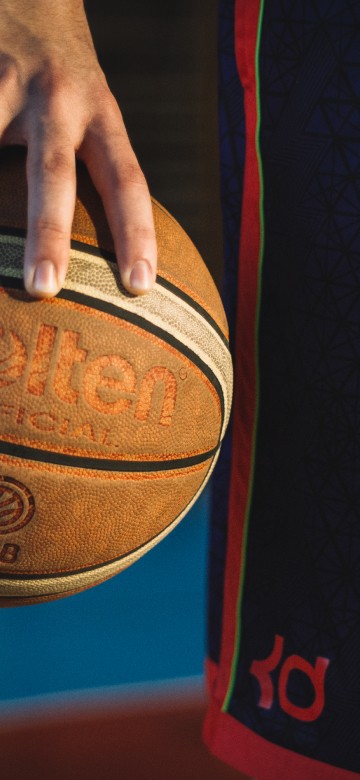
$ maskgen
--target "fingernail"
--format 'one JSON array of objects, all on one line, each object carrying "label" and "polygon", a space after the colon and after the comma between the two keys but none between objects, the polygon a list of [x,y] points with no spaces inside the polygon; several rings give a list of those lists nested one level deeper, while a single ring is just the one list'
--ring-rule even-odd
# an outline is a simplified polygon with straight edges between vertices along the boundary
[{"label": "fingernail", "polygon": [[44,295],[55,295],[58,291],[58,282],[54,264],[50,261],[46,260],[40,262],[36,267],[33,279],[32,287],[35,292]]},{"label": "fingernail", "polygon": [[136,290],[144,292],[149,290],[152,286],[152,275],[151,270],[147,261],[145,260],[140,260],[135,263],[132,269],[130,276],[130,287]]}]

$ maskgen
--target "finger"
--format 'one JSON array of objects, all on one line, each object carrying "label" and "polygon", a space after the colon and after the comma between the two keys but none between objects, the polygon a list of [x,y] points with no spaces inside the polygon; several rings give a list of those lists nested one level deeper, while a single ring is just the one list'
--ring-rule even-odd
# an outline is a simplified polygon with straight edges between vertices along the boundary
[{"label": "finger", "polygon": [[142,294],[150,290],[156,279],[157,249],[150,194],[145,180],[125,132],[116,131],[115,133],[89,133],[81,151],[82,158],[86,164],[93,181],[102,199],[112,234],[122,283],[127,290],[134,294]]},{"label": "finger", "polygon": [[15,62],[11,56],[1,53],[0,56],[0,134],[1,144],[9,143],[7,136],[8,129],[21,108],[23,94],[23,90],[19,82],[19,74]]},{"label": "finger", "polygon": [[27,291],[34,297],[52,297],[61,289],[66,273],[69,260],[71,229],[75,204],[76,182],[74,147],[62,132],[53,132],[50,139],[37,140],[29,139],[27,163],[28,191],[28,225],[24,263],[24,280]]}]

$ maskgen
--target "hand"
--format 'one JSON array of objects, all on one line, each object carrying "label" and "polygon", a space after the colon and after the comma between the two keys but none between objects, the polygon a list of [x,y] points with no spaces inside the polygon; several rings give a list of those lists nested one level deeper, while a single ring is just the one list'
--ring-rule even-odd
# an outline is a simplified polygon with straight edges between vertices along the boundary
[{"label": "hand", "polygon": [[135,294],[146,292],[154,283],[156,271],[156,244],[150,197],[145,180],[129,141],[118,105],[110,92],[97,59],[81,0],[0,0],[0,145],[19,144],[27,146],[28,210],[28,226],[24,265],[24,280],[27,291],[35,297],[51,297],[61,289],[68,265],[72,219],[74,210],[76,186],[75,155],[84,161],[102,200],[113,237],[122,282],[126,289]]}]

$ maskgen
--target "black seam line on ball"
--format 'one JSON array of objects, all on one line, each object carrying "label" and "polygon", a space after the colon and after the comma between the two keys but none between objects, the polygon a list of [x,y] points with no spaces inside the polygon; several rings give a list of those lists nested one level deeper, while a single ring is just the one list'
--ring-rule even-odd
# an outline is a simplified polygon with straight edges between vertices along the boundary
[{"label": "black seam line on ball", "polygon": [[2,235],[12,237],[12,236],[24,238],[26,237],[26,230],[23,228],[18,228],[10,226],[1,226],[0,229],[0,235]]},{"label": "black seam line on ball", "polygon": [[221,329],[209,313],[199,304],[195,301],[186,293],[170,282],[159,275],[158,275],[156,280],[159,285],[160,286],[167,290],[186,303],[208,323],[220,338],[227,348],[229,348],[229,341],[226,337]]},{"label": "black seam line on ball", "polygon": [[[87,295],[70,290],[62,289],[56,297],[73,302],[79,303],[93,309],[98,310],[111,315],[135,325],[164,341],[181,353],[197,366],[209,380],[216,391],[220,401],[221,411],[221,429],[222,429],[224,418],[224,397],[222,388],[219,381],[213,372],[205,362],[193,351],[176,338],[166,331],[150,322],[145,318],[138,314],[124,309],[106,301]],[[23,282],[19,278],[9,277],[0,274],[0,286],[10,288],[23,290]]]},{"label": "black seam line on ball", "polygon": [[219,445],[209,451],[192,456],[174,458],[170,460],[158,461],[115,460],[111,459],[71,455],[55,452],[51,450],[39,449],[15,443],[0,440],[0,454],[43,463],[48,463],[76,468],[123,473],[138,473],[170,471],[182,470],[192,466],[199,465],[214,456],[218,449]]},{"label": "black seam line on ball", "polygon": [[[174,284],[170,282],[159,274],[156,277],[157,284],[167,290],[186,303],[204,319],[213,329],[218,335],[227,348],[229,348],[229,341],[217,323],[207,310]],[[75,240],[71,240],[71,247],[76,250],[81,251],[96,257],[105,259],[116,265],[116,256],[112,252]],[[12,234],[23,236],[24,232],[14,229]],[[9,235],[9,232],[0,228],[0,235]],[[126,290],[119,284],[121,291],[126,294]],[[0,277],[2,279],[5,277]]]},{"label": "black seam line on ball", "polygon": [[13,289],[19,290],[25,292],[23,281],[18,277],[12,277],[0,274],[0,286],[4,288]]}]

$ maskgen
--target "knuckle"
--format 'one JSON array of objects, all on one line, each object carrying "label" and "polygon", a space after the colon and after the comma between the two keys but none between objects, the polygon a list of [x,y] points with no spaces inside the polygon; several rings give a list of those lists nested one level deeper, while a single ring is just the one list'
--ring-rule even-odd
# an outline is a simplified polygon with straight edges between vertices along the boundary
[{"label": "knuckle", "polygon": [[100,177],[98,184],[100,194],[103,198],[110,194],[117,200],[121,200],[129,194],[131,189],[136,188],[137,195],[147,194],[147,184],[144,175],[136,162],[126,162],[122,161],[119,163],[107,166]]},{"label": "knuckle", "polygon": [[2,52],[0,55],[0,87],[2,90],[5,88],[14,86],[18,84],[19,80],[19,71],[15,59],[11,56]]},{"label": "knuckle", "polygon": [[55,174],[56,177],[67,178],[73,178],[73,162],[67,153],[60,149],[55,149],[45,153],[42,164],[45,174]]},{"label": "knuckle", "polygon": [[53,64],[45,62],[42,68],[37,73],[30,85],[30,90],[32,90],[38,94],[42,95],[46,100],[50,100],[55,96],[62,93],[66,87],[66,81],[65,74],[61,68],[54,68]]},{"label": "knuckle", "polygon": [[155,240],[155,233],[154,228],[150,225],[136,223],[132,225],[127,225],[124,230],[124,234],[125,238],[132,241],[136,239],[137,242],[147,244],[150,242]]},{"label": "knuckle", "polygon": [[143,188],[145,192],[147,188],[145,177],[138,163],[134,160],[127,160],[122,162],[118,168],[113,167],[111,178],[111,185],[116,189],[122,191],[126,188],[132,187]]},{"label": "knuckle", "polygon": [[77,95],[74,83],[69,78],[69,74],[59,67],[55,68],[51,65],[47,68],[42,68],[32,79],[27,86],[29,101],[30,104],[36,107],[36,120],[40,127],[54,126],[54,127],[63,125],[70,127],[74,124],[73,115],[77,114],[79,102],[79,96]]},{"label": "knuckle", "polygon": [[104,87],[100,85],[100,89],[93,88],[92,93],[93,103],[96,107],[89,122],[87,130],[90,138],[97,142],[99,139],[104,144],[108,146],[129,144],[123,118],[118,104],[115,98],[109,89],[107,85]]},{"label": "knuckle", "polygon": [[5,119],[7,126],[13,121],[14,117],[19,114],[21,107],[23,95],[23,90],[17,64],[13,57],[0,52],[0,79],[1,117],[4,128],[1,139],[1,143],[5,143],[5,134],[7,127],[5,127]]},{"label": "knuckle", "polygon": [[31,228],[34,235],[43,237],[46,236],[50,238],[62,241],[69,240],[68,232],[64,226],[58,222],[41,215],[38,215],[33,221]]},{"label": "knuckle", "polygon": [[122,182],[122,186],[128,186],[133,185],[137,187],[147,188],[145,177],[139,165],[135,162],[130,161],[125,163],[121,166],[120,175],[120,181]]},{"label": "knuckle", "polygon": [[[73,182],[75,178],[75,172],[74,151],[69,149],[69,145],[66,139],[62,147],[52,148],[44,139],[37,149],[29,148],[30,153],[28,159],[28,166],[30,177],[51,182]],[[56,133],[56,128],[54,128],[52,134]],[[47,136],[50,130],[47,127]]]},{"label": "knuckle", "polygon": [[105,83],[98,83],[92,86],[92,93],[96,102],[97,108],[94,118],[94,125],[104,129],[107,127],[113,127],[115,132],[118,125],[122,122],[122,118],[119,106],[114,96],[105,81]]}]

